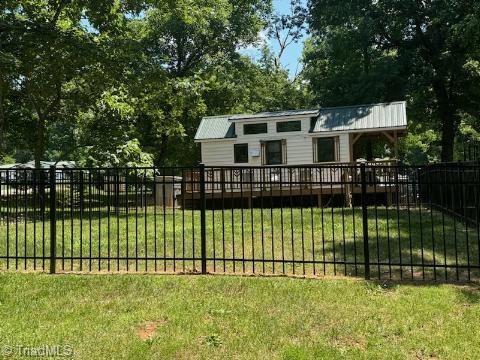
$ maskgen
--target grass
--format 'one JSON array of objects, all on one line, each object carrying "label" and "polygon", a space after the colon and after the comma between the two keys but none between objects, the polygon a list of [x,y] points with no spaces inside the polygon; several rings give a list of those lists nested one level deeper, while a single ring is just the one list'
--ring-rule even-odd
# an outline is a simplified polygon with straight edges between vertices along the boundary
[{"label": "grass", "polygon": [[476,286],[441,285],[381,284],[356,280],[303,280],[299,279],[216,276],[123,275],[52,275],[3,272],[0,277],[0,349],[11,346],[69,345],[76,359],[110,358],[123,359],[253,359],[257,358],[274,359],[475,359],[480,358],[480,288]]},{"label": "grass", "polygon": [[[338,208],[297,208],[293,209],[245,209],[206,211],[206,223],[208,270],[212,272],[275,273],[318,275],[340,274],[362,276],[363,266],[355,264],[364,260],[362,214],[360,209]],[[104,208],[87,210],[81,215],[78,210],[59,212],[57,223],[57,254],[60,258],[57,263],[59,270],[85,270],[92,271],[115,270],[192,272],[200,270],[200,212],[195,210],[165,210],[160,207],[130,208],[127,215],[124,208],[118,216]],[[465,224],[443,213],[425,208],[412,208],[408,211],[404,208],[370,207],[368,224],[370,257],[373,277],[438,278],[463,278],[479,276],[478,268],[468,272],[466,268],[445,270],[440,266],[472,265],[478,267],[480,258],[478,227]],[[31,209],[27,211],[27,222],[20,204],[17,221],[14,213],[4,214],[4,221],[0,221],[0,256],[17,256],[8,260],[8,266],[29,269],[48,266],[49,248],[49,231],[48,214],[43,218]],[[0,263],[6,268],[7,262],[4,258]],[[438,267],[434,272],[430,266],[434,264]],[[395,265],[402,261],[403,267]],[[38,257],[35,261],[29,257]]]}]

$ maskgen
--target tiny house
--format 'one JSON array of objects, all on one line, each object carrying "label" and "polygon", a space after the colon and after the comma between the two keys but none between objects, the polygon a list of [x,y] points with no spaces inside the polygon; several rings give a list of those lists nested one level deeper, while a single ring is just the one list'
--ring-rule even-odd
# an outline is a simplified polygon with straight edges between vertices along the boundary
[{"label": "tiny house", "polygon": [[[350,205],[355,194],[360,192],[358,162],[368,163],[370,173],[366,175],[372,184],[382,182],[381,189],[373,184],[368,190],[376,196],[380,191],[388,202],[398,193],[398,188],[392,185],[398,150],[398,139],[405,134],[407,127],[406,102],[395,102],[379,104],[324,108],[313,110],[299,110],[237,115],[203,117],[194,140],[201,145],[201,161],[205,165],[206,197],[212,200],[229,198],[233,202],[236,197],[243,205],[245,198],[249,206],[257,200],[299,199],[301,204],[306,197],[316,199],[319,206],[327,199],[341,198]],[[184,200],[189,200],[194,207],[200,197],[200,172],[195,170],[184,175]]]},{"label": "tiny house", "polygon": [[201,162],[207,166],[266,166],[299,165],[326,163],[347,163],[362,159],[369,161],[375,161],[375,145],[384,142],[390,147],[390,159],[396,159],[398,139],[407,130],[406,102],[328,108],[313,110],[287,111],[241,115],[234,115],[207,117],[203,118],[195,136],[195,141],[201,144]]}]

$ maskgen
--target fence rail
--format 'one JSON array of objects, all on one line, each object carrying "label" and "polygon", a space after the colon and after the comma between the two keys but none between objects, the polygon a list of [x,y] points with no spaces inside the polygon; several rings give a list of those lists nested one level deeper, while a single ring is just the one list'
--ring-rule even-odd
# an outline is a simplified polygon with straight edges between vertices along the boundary
[{"label": "fence rail", "polygon": [[268,167],[112,168],[28,170],[24,169],[0,171],[0,266],[4,269],[61,272],[125,271],[160,272],[242,273],[357,276],[382,279],[445,280],[478,280],[480,276],[480,228],[479,217],[480,166],[477,162],[413,167],[388,164],[332,164],[317,166]]},{"label": "fence rail", "polygon": [[468,141],[468,140],[463,142],[463,157],[462,161],[467,162],[480,161],[480,144],[477,142]]}]

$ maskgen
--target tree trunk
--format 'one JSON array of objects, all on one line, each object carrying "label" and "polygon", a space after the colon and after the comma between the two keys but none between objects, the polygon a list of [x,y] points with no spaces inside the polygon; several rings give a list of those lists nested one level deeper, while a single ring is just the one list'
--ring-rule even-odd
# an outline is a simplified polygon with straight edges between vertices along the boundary
[{"label": "tree trunk", "polygon": [[36,126],[35,139],[34,159],[35,161],[35,168],[40,168],[41,166],[40,162],[43,160],[45,149],[45,142],[46,122],[45,118],[41,114],[37,112],[38,116],[38,121]]},{"label": "tree trunk", "polygon": [[29,80],[27,80],[25,89],[33,109],[36,113],[38,118],[35,129],[35,133],[34,154],[34,158],[35,168],[39,169],[41,166],[40,162],[43,160],[45,149],[46,125],[46,116],[49,112],[41,108],[41,107],[35,99],[35,97],[31,90],[31,85]]},{"label": "tree trunk", "polygon": [[441,154],[441,158],[442,162],[452,162],[454,153],[454,145],[456,130],[456,126],[455,115],[452,113],[445,112],[447,113],[441,112],[440,116],[442,123]]},{"label": "tree trunk", "polygon": [[444,83],[440,78],[438,78],[433,81],[433,87],[438,103],[438,116],[441,122],[442,133],[441,142],[441,162],[452,162],[454,155],[454,143],[457,130],[457,120],[456,113],[457,111],[454,104]]},{"label": "tree trunk", "polygon": [[369,51],[369,49],[366,45],[363,50],[363,70],[365,75],[367,75],[370,73],[371,61],[371,57]]},{"label": "tree trunk", "polygon": [[35,139],[34,159],[35,163],[35,170],[33,170],[37,172],[37,178],[40,182],[38,186],[38,190],[39,202],[44,209],[46,205],[46,172],[36,169],[41,169],[41,162],[44,156],[45,148],[45,135],[46,123],[45,119],[39,111],[37,111],[38,117],[38,121],[36,126]]},{"label": "tree trunk", "polygon": [[165,166],[165,161],[167,157],[168,140],[168,136],[164,135],[161,135],[160,143],[159,144],[157,148],[157,155],[155,158],[155,165],[158,166]]},{"label": "tree trunk", "polygon": [[6,135],[5,137],[6,129],[6,125],[4,109],[4,83],[2,79],[0,79],[0,157],[5,154],[6,150]]}]

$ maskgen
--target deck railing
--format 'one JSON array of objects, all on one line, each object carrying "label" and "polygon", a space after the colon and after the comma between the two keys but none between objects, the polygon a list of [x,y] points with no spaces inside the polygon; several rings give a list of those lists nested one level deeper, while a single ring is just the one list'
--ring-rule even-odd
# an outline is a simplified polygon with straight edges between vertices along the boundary
[{"label": "deck railing", "polygon": [[[279,190],[316,188],[330,184],[334,187],[340,187],[350,182],[355,186],[360,183],[360,162],[346,162],[344,163],[324,163],[316,165],[292,166],[275,166],[253,167],[230,166],[220,167],[205,167],[206,186],[206,192],[257,191]],[[395,174],[391,171],[391,167],[397,164],[396,160],[363,162],[367,168],[367,180],[373,183],[376,176],[382,183],[388,180],[394,180]],[[184,188],[186,192],[200,192],[199,184],[200,170],[193,170],[184,172]],[[375,172],[370,170],[375,167]]]}]

